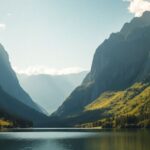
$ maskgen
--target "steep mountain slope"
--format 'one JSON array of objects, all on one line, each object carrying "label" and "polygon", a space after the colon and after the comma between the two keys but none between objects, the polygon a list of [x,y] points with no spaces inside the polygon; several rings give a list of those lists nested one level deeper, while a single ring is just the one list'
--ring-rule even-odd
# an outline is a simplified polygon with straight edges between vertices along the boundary
[{"label": "steep mountain slope", "polygon": [[[150,127],[150,82],[139,82],[140,83],[135,83],[134,85],[127,89],[123,91],[113,92],[108,92],[104,93],[93,102],[87,106],[85,108],[84,113],[90,114],[94,118],[95,114],[92,112],[96,111],[100,113],[97,113],[98,117],[94,119],[92,120],[90,119],[87,121],[92,123],[90,125],[94,126],[115,127]],[[86,124],[87,127],[90,124]],[[149,80],[150,81],[150,77]]]},{"label": "steep mountain slope", "polygon": [[12,70],[11,65],[9,61],[9,57],[3,46],[0,43],[0,85],[3,89],[5,91],[13,97],[14,97],[30,107],[40,112],[42,112],[42,111],[36,103],[32,101],[32,100],[27,93],[23,90],[19,84],[18,80],[14,71]]},{"label": "steep mountain slope", "polygon": [[10,64],[8,55],[6,51],[4,49],[2,45],[0,45],[0,118],[5,119],[5,118],[12,121],[10,122],[18,122],[20,126],[21,125],[25,126],[26,125],[40,126],[44,126],[46,125],[46,121],[48,117],[45,115],[43,113],[42,109],[34,102],[32,100],[27,93],[23,90],[19,84],[18,80],[16,76],[16,75],[12,69]]},{"label": "steep mountain slope", "polygon": [[150,15],[149,12],[145,12],[142,17],[138,18],[140,17],[136,17],[132,19],[130,23],[125,23],[125,24],[121,30],[121,33],[126,37],[133,31],[136,29],[143,27],[148,26],[150,25],[150,21],[149,16]]},{"label": "steep mountain slope", "polygon": [[[65,118],[58,117],[59,122],[56,123],[60,125],[61,126],[67,126],[88,127],[105,127],[109,128],[116,127],[122,128],[145,127],[150,127],[150,77],[147,78],[147,79],[142,82],[139,82],[134,84],[130,87],[124,90],[115,92],[113,91],[108,91],[103,93],[94,101],[88,105],[84,107],[84,110],[76,115]],[[56,122],[54,125],[55,126]]]},{"label": "steep mountain slope", "polygon": [[65,75],[58,75],[54,76],[41,74],[39,75],[32,75],[28,76],[24,74],[19,74],[17,75],[20,83],[22,87],[26,90],[35,101],[37,103],[43,107],[47,112],[51,113],[55,111],[62,103],[73,90],[76,87],[80,85],[87,72],[81,72],[81,73]]},{"label": "steep mountain slope", "polygon": [[108,92],[104,93],[92,103],[85,107],[85,111],[91,111],[103,109],[105,114],[126,115],[139,115],[143,113],[143,112],[148,113],[150,113],[150,84],[148,83],[137,83],[135,84],[129,88],[123,91],[113,92]]},{"label": "steep mountain slope", "polygon": [[18,125],[21,126],[27,125],[32,126],[44,126],[46,122],[47,117],[45,115],[30,107],[29,107],[23,103],[19,100],[16,99],[9,95],[0,87],[0,118],[5,118],[10,120],[14,123],[18,122]]},{"label": "steep mountain slope", "polygon": [[[129,87],[135,83],[144,80],[150,73],[150,12],[145,12],[142,17],[138,18],[134,18],[131,22],[127,24],[122,28],[120,32],[111,34],[109,38],[102,43],[97,49],[93,61],[91,71],[86,77],[82,85],[75,89],[75,90],[60,107],[54,115],[63,118],[77,116],[83,113],[85,109],[85,107],[89,105],[103,93],[109,91],[113,92],[118,91],[122,91]],[[95,112],[95,116],[99,116],[97,112]],[[90,115],[86,118],[90,119]]]}]

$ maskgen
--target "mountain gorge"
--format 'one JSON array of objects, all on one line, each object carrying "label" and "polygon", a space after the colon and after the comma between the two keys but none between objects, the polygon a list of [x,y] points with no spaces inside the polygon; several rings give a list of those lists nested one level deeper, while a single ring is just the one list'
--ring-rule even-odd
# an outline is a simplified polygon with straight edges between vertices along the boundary
[{"label": "mountain gorge", "polygon": [[[70,120],[74,120],[74,125],[83,123],[90,122],[93,117],[92,121],[113,117],[119,113],[120,108],[124,107],[123,111],[128,112],[127,114],[132,114],[132,109],[130,109],[131,103],[127,102],[132,99],[134,105],[139,102],[141,105],[136,105],[136,110],[143,113],[148,113],[149,117],[149,106],[144,109],[149,103],[149,80],[146,79],[147,83],[143,82],[145,79],[149,78],[150,70],[150,12],[145,12],[142,17],[138,17],[133,19],[130,23],[126,23],[123,27],[120,32],[111,34],[109,38],[104,41],[97,49],[95,53],[90,73],[86,76],[81,86],[77,87],[72,93],[53,115],[62,118]],[[136,84],[142,87],[141,94],[137,94],[137,89],[135,88]],[[131,96],[132,98],[126,98],[126,94]],[[130,88],[132,92],[130,94],[127,92]],[[141,97],[146,96],[143,100]],[[143,84],[147,84],[146,88]],[[134,98],[135,95],[138,98]],[[136,112],[135,115],[139,115]],[[95,110],[97,111],[92,111],[92,109]],[[103,107],[106,105],[108,107]],[[146,105],[141,104],[143,103]],[[125,103],[123,104],[119,103]],[[112,114],[109,113],[112,112]]]},{"label": "mountain gorge", "polygon": [[[119,32],[111,34],[109,38],[104,41],[96,50],[93,60],[91,70],[88,74],[84,72],[80,74],[64,76],[34,75],[32,76],[20,75],[16,75],[11,66],[8,55],[3,46],[0,44],[0,126],[3,124],[13,126],[22,126],[26,127],[30,126],[39,127],[44,127],[48,126],[53,127],[70,127],[74,126],[79,127],[95,127],[99,126],[104,127],[124,127],[122,128],[131,127],[150,127],[150,12],[145,12],[143,16],[134,18],[130,22],[125,24]],[[46,108],[47,111],[52,114],[49,118],[46,114],[45,111],[42,107]],[[31,97],[22,89],[24,88],[31,96]],[[64,102],[62,101],[67,97],[68,97]],[[80,81],[84,78],[83,82]]]},{"label": "mountain gorge", "polygon": [[45,109],[49,114],[57,110],[57,109],[76,87],[80,85],[84,77],[86,76],[87,72],[85,71],[83,72],[71,74],[61,75],[45,75],[47,74],[31,75],[19,74],[17,75],[20,83],[21,85],[35,101],[37,103]]}]

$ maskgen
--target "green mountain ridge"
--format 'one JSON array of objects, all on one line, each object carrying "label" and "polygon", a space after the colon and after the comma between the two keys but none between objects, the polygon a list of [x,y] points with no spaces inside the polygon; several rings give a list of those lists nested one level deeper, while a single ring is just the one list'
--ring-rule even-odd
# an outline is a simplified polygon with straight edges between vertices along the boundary
[{"label": "green mountain ridge", "polygon": [[[149,82],[145,83],[139,83],[135,83],[134,85],[127,89],[123,91],[112,92],[108,92],[104,93],[93,102],[87,106],[86,106],[84,111],[87,113],[91,113],[92,115],[92,111],[100,110],[99,117],[99,121],[94,120],[91,122],[96,122],[91,124],[94,126],[115,127],[128,127],[132,126],[143,127],[150,127],[150,84]],[[120,121],[121,122],[116,123],[119,119]]]}]

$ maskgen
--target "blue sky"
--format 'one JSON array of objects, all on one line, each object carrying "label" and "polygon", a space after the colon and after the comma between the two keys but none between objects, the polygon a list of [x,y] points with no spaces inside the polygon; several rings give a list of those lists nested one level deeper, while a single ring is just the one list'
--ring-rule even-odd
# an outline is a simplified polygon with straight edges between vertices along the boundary
[{"label": "blue sky", "polygon": [[80,67],[86,69],[90,69],[94,53],[96,49],[101,43],[104,39],[108,37],[111,32],[119,31],[124,23],[129,21],[134,15],[128,11],[129,2],[123,2],[123,0],[0,0],[0,43],[2,43],[9,54],[10,55],[10,59],[13,65],[20,69],[24,69],[29,67],[33,67],[44,66],[49,68],[58,69],[77,67]]}]

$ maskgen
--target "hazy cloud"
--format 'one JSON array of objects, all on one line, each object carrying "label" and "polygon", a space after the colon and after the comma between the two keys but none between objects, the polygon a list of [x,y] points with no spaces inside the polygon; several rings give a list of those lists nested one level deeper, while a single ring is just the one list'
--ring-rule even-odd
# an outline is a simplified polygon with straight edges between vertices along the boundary
[{"label": "hazy cloud", "polygon": [[150,0],[123,0],[129,2],[130,2],[130,4],[128,8],[131,13],[132,13],[137,17],[141,16],[143,13],[143,12],[148,11],[150,11]]},{"label": "hazy cloud", "polygon": [[0,31],[2,31],[6,29],[6,25],[2,23],[0,23]]},{"label": "hazy cloud", "polygon": [[7,13],[8,18],[9,17],[13,15],[12,13]]},{"label": "hazy cloud", "polygon": [[87,70],[79,67],[72,67],[59,69],[51,68],[43,66],[31,66],[25,69],[19,69],[18,67],[14,66],[13,67],[13,68],[16,72],[20,74],[33,75],[42,74],[57,75],[63,75],[77,73],[84,71],[85,71]]}]

